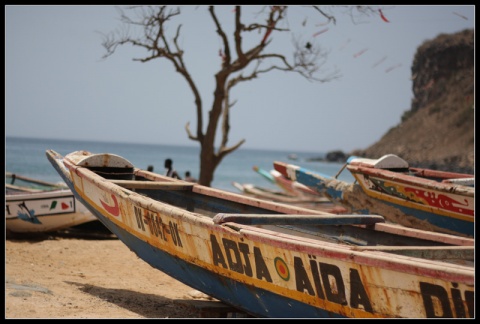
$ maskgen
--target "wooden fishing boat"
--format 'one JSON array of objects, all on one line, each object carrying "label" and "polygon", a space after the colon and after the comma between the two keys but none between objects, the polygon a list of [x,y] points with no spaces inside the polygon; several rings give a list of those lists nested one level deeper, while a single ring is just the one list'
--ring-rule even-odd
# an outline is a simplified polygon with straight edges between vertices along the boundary
[{"label": "wooden fishing boat", "polygon": [[274,177],[267,171],[257,166],[253,166],[252,169],[260,175],[270,183],[272,184],[276,184],[276,181]]},{"label": "wooden fishing boat", "polygon": [[284,192],[285,191],[277,191],[262,187],[251,184],[243,184],[236,182],[232,182],[232,185],[241,192],[248,195],[251,195],[258,198],[279,202],[289,203],[293,203],[299,200],[297,197]]},{"label": "wooden fishing boat", "polygon": [[348,209],[348,212],[363,214],[374,214],[383,215],[387,220],[410,227],[469,237],[474,237],[474,179],[473,175],[409,167],[406,161],[395,155],[390,154],[377,159],[369,159],[352,156],[348,160],[346,166],[356,180],[353,184],[339,180],[334,177],[309,170],[298,166],[277,161],[274,162],[274,168],[288,178],[304,184],[324,194],[334,202]]},{"label": "wooden fishing boat", "polygon": [[77,197],[125,244],[148,264],[196,289],[257,317],[292,318],[352,317],[357,318],[423,318],[427,317],[474,318],[474,239],[412,229],[385,223],[383,217],[374,215],[336,215],[279,203],[271,202],[167,177],[137,168],[126,159],[114,154],[94,154],[84,151],[76,151],[63,157],[51,149],[45,153],[51,163]]},{"label": "wooden fishing boat", "polygon": [[[314,204],[331,205],[332,203],[328,198],[319,196],[319,195],[309,197],[303,196],[290,195],[282,191],[277,191],[251,184],[241,184],[237,182],[232,182],[232,185],[236,188],[241,192],[245,194],[253,196],[258,198],[276,202],[291,204]],[[337,208],[337,206],[332,207],[338,212],[335,213],[346,212],[346,208]]]},{"label": "wooden fishing boat", "polygon": [[257,166],[254,166],[253,169],[255,171],[271,183],[276,185],[280,188],[287,194],[293,196],[315,197],[315,198],[323,196],[316,191],[296,181],[292,181],[287,178],[275,170],[270,170],[269,172]]},{"label": "wooden fishing boat", "polygon": [[6,231],[12,233],[30,233],[49,232],[56,231],[93,221],[97,221],[97,219],[88,209],[75,199],[74,195],[65,183],[61,184],[51,183],[8,172],[6,172],[6,181],[5,185],[6,193],[5,199],[6,203]]}]

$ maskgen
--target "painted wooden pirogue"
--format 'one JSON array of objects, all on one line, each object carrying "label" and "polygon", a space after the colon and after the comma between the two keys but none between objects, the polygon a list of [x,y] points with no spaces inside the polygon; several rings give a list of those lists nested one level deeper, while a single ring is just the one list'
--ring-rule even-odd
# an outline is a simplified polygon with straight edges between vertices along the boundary
[{"label": "painted wooden pirogue", "polygon": [[318,194],[315,196],[299,195],[301,196],[293,196],[283,191],[276,191],[250,184],[241,184],[237,182],[232,182],[232,185],[244,194],[261,199],[265,200],[293,205],[299,205],[302,207],[309,208],[335,214],[345,214],[346,210],[344,207],[338,206],[332,203],[329,199]]},{"label": "painted wooden pirogue", "polygon": [[[291,195],[283,191],[277,191],[262,187],[251,184],[241,184],[235,181],[231,184],[244,194],[251,195],[258,198],[276,202],[291,204],[312,203],[322,203],[326,204],[333,205],[329,199],[318,194],[315,196],[305,196]],[[342,209],[344,212],[345,210],[343,207]]]},{"label": "painted wooden pirogue", "polygon": [[64,157],[49,149],[46,156],[77,197],[125,244],[142,259],[152,266],[196,289],[257,317],[290,318],[346,317],[363,318],[389,317],[420,318],[431,317],[474,318],[474,239],[411,229],[384,223],[383,217],[372,215],[336,215],[262,200],[174,179],[136,168],[128,160],[113,154],[94,154],[84,151],[76,151]]},{"label": "painted wooden pirogue", "polygon": [[254,166],[253,169],[256,172],[271,183],[276,185],[288,194],[294,196],[313,197],[317,198],[319,197],[323,197],[323,195],[312,189],[296,181],[292,181],[281,174],[275,170],[270,170],[270,172],[258,167],[259,166]]},{"label": "painted wooden pirogue", "polygon": [[75,199],[74,195],[68,187],[64,184],[56,184],[30,178],[20,175],[14,173],[6,172],[5,194],[6,212],[6,219],[5,228],[7,232],[18,233],[34,233],[55,231],[90,222],[98,220],[88,209]]},{"label": "painted wooden pirogue", "polygon": [[395,155],[390,154],[377,159],[369,159],[352,156],[347,161],[346,167],[356,180],[353,184],[339,180],[334,177],[309,170],[296,165],[275,161],[274,168],[288,178],[299,182],[324,194],[334,202],[346,208],[351,213],[383,215],[387,220],[410,227],[469,237],[474,237],[474,179],[473,175],[409,167],[406,161]]},{"label": "painted wooden pirogue", "polygon": [[[251,195],[258,198],[267,200],[271,201],[287,203],[295,203],[299,199],[295,196],[287,193],[283,191],[277,191],[262,187],[251,184],[242,184],[235,181],[231,184],[241,192],[248,195]],[[329,202],[328,198],[324,198],[328,200]]]}]

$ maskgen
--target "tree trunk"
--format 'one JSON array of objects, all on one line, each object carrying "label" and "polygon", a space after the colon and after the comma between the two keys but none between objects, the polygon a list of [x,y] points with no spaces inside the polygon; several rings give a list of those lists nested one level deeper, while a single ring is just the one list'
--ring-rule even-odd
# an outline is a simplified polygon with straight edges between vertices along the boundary
[{"label": "tree trunk", "polygon": [[[218,122],[222,112],[222,108],[226,97],[225,93],[225,89],[227,78],[230,72],[225,68],[215,75],[216,82],[216,86],[214,94],[214,101],[212,105],[212,108],[209,113],[209,118],[206,132],[200,142],[201,149],[200,158],[200,171],[199,184],[207,186],[211,186],[211,181],[212,183],[214,173],[222,158],[215,153],[215,141]],[[222,134],[222,136],[229,135],[227,134]],[[220,150],[224,149],[223,145]]]},{"label": "tree trunk", "polygon": [[207,143],[205,144],[201,143],[200,162],[200,174],[199,178],[198,183],[205,186],[210,186],[213,180],[213,176],[216,168],[218,164],[215,157],[214,146]]}]

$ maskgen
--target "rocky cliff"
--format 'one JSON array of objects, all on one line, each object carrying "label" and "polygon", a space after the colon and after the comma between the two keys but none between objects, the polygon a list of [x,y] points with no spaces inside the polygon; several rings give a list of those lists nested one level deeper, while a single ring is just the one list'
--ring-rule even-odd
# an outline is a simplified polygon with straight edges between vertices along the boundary
[{"label": "rocky cliff", "polygon": [[469,29],[453,34],[441,34],[434,39],[425,42],[418,48],[411,68],[414,97],[411,104],[411,109],[405,112],[399,125],[390,129],[379,141],[366,149],[353,151],[348,155],[354,155],[372,158],[376,158],[389,153],[395,154],[408,161],[411,166],[428,168],[445,171],[474,173],[474,114],[474,30]]}]

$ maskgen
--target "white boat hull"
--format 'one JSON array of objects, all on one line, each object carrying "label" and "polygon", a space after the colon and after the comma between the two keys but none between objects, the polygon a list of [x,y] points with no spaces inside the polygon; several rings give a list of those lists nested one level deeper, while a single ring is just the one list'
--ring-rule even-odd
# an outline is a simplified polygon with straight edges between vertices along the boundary
[{"label": "white boat hull", "polygon": [[17,233],[42,232],[56,231],[88,222],[96,220],[96,217],[82,204],[78,201],[70,190],[58,190],[29,193],[14,194],[6,196],[6,231]]}]

